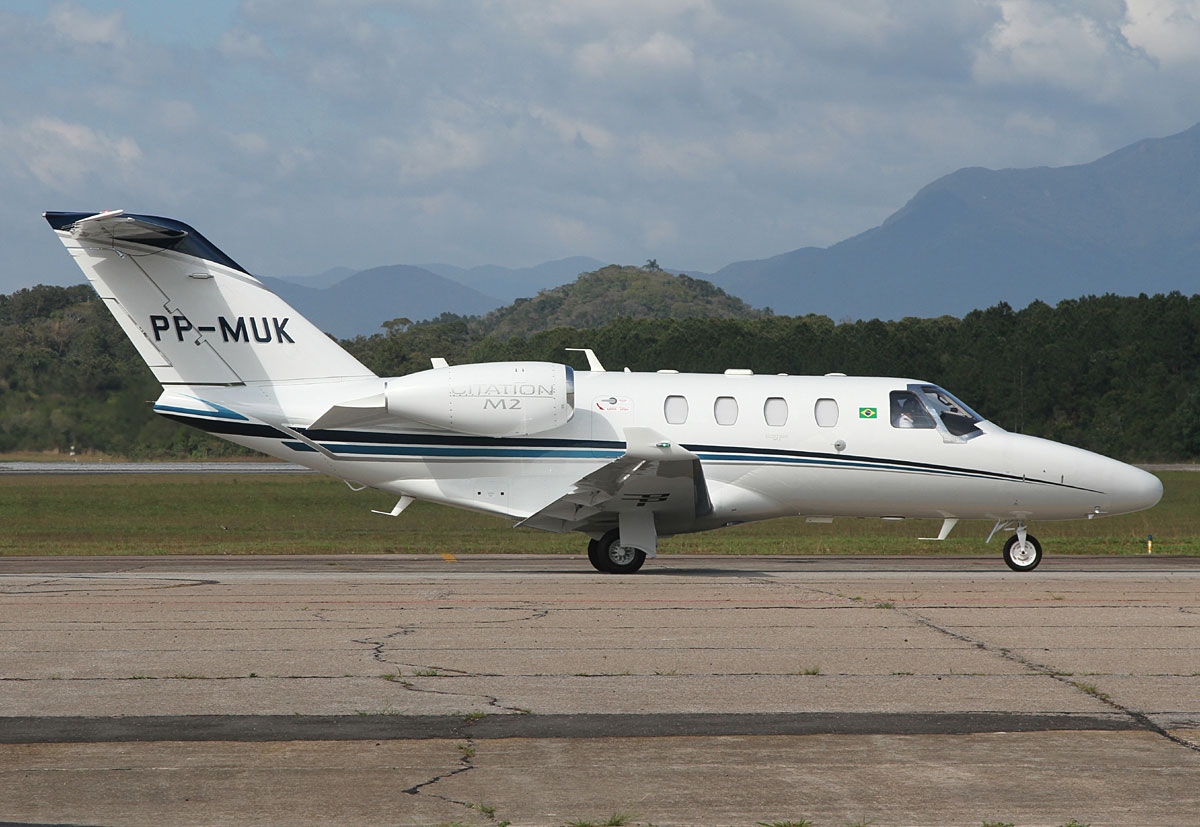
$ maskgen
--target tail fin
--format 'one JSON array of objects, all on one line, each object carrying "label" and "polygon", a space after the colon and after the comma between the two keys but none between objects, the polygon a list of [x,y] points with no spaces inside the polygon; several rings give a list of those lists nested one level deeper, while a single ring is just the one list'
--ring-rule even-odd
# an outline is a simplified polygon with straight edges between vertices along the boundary
[{"label": "tail fin", "polygon": [[373,377],[372,372],[195,230],[173,219],[111,211],[97,214],[53,212],[43,214],[162,385],[221,385]]}]

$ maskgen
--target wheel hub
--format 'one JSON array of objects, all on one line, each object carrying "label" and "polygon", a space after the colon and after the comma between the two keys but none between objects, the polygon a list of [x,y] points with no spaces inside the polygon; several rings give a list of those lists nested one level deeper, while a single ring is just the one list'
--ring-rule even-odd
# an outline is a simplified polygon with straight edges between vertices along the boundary
[{"label": "wheel hub", "polygon": [[1011,556],[1014,561],[1020,564],[1029,564],[1037,557],[1032,543],[1027,542],[1019,542],[1014,545],[1011,551]]},{"label": "wheel hub", "polygon": [[613,544],[609,553],[610,560],[617,565],[626,565],[632,562],[637,554],[637,550],[631,547]]}]

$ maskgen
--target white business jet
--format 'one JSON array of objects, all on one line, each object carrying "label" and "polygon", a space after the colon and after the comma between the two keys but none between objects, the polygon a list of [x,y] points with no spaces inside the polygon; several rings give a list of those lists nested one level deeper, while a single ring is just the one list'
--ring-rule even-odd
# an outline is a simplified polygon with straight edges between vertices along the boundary
[{"label": "white business jet", "polygon": [[386,379],[374,374],[194,229],[176,220],[112,211],[97,213],[47,212],[45,217],[164,388],[154,407],[157,413],[270,455],[398,496],[393,517],[418,499],[509,517],[520,526],[589,536],[589,560],[599,572],[632,573],[656,553],[658,538],[794,514],[825,522],[837,517],[941,518],[940,541],[963,519],[995,521],[991,537],[1012,530],[1002,554],[1012,570],[1031,571],[1041,562],[1042,548],[1026,528],[1029,521],[1079,519],[1149,509],[1161,499],[1162,483],[1150,473],[1087,451],[1003,430],[936,385],[915,379],[843,376],[758,376],[741,369],[718,374],[607,372],[593,353],[585,350],[590,371],[540,361],[449,365],[438,359],[428,371]]}]

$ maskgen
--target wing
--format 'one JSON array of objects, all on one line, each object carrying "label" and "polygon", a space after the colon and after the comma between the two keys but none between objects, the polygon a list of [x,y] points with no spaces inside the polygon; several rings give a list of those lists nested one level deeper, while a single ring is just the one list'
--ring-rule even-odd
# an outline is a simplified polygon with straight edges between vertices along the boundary
[{"label": "wing", "polygon": [[549,504],[518,524],[555,532],[580,531],[597,536],[620,523],[624,532],[627,525],[652,521],[657,534],[676,533],[710,512],[712,507],[700,461],[696,455],[647,428],[626,428],[626,454],[576,481],[571,491]]}]

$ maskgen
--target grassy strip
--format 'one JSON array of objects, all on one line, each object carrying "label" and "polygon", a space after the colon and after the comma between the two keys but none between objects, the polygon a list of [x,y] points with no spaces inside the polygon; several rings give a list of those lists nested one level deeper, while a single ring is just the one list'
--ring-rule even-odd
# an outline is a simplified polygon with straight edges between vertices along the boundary
[{"label": "grassy strip", "polygon": [[[390,510],[395,498],[372,490],[354,494],[340,481],[314,475],[185,475],[0,476],[0,556],[18,555],[408,553],[583,553],[587,541],[580,535],[560,535],[530,530],[511,530],[507,520],[424,503],[414,504],[398,520],[372,514],[369,509]],[[664,540],[663,553],[736,554],[1000,554],[999,538],[989,546],[981,545],[992,525],[980,522],[962,523],[944,543],[919,541],[916,537],[937,535],[939,522],[917,520],[894,523],[870,519],[843,519],[830,524],[808,524],[799,518],[788,518]],[[1032,527],[1049,554],[1146,554],[1146,536],[1153,533],[1155,554],[1200,556],[1200,473],[1164,472],[1165,500],[1153,510],[1127,516],[1060,523],[1037,523]]]}]

